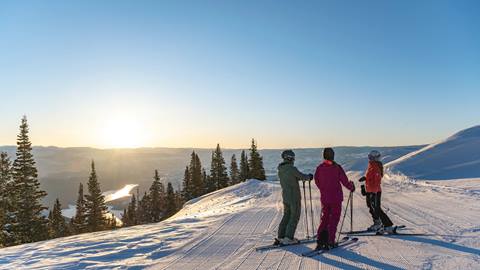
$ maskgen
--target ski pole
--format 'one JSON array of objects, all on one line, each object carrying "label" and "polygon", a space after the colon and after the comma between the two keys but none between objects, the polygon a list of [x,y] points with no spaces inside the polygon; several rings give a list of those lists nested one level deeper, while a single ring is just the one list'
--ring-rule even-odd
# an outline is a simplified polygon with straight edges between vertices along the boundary
[{"label": "ski pole", "polygon": [[350,213],[351,223],[350,221],[351,225],[351,230],[350,230],[352,233],[353,229],[353,192],[350,193],[351,198],[350,203]]},{"label": "ski pole", "polygon": [[306,232],[307,238],[309,238],[309,234],[308,217],[307,218],[308,213],[307,209],[306,192],[305,181],[303,181],[303,186],[304,200],[305,216]]},{"label": "ski pole", "polygon": [[335,242],[338,242],[340,237],[340,234],[343,228],[344,221],[346,216],[348,207],[350,203],[351,198],[353,193],[351,192],[348,198],[348,199],[347,203],[345,207],[344,214],[341,225],[340,230],[338,232],[337,241]]},{"label": "ski pole", "polygon": [[315,236],[314,233],[315,235],[314,217],[313,207],[312,198],[311,181],[309,181],[309,187],[310,203],[311,220],[312,226],[312,238],[316,237]]}]

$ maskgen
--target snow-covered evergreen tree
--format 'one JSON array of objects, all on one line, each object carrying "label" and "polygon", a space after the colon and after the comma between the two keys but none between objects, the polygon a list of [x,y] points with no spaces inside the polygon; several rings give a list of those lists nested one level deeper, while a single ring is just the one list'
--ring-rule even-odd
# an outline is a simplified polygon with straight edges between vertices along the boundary
[{"label": "snow-covered evergreen tree", "polygon": [[250,151],[250,155],[248,163],[249,168],[250,172],[250,177],[253,178],[260,180],[264,180],[266,179],[265,172],[263,165],[263,159],[258,151],[257,146],[257,145],[254,139],[252,139],[252,141]]},{"label": "snow-covered evergreen tree", "polygon": [[47,225],[48,221],[42,213],[48,208],[41,204],[42,199],[48,194],[42,190],[41,191],[34,159],[32,153],[32,145],[29,138],[29,129],[26,116],[21,119],[20,132],[17,138],[17,145],[16,158],[13,164],[13,170],[12,203],[11,207],[12,211],[10,216],[11,220],[11,229],[15,244],[28,243],[44,240],[48,238],[48,232]]},{"label": "snow-covered evergreen tree", "polygon": [[105,229],[106,225],[106,219],[105,215],[107,208],[105,204],[105,200],[104,196],[101,191],[99,182],[98,181],[94,163],[92,160],[91,167],[91,173],[87,184],[88,188],[88,194],[85,195],[86,216],[87,224],[87,230],[91,232],[97,231]]}]

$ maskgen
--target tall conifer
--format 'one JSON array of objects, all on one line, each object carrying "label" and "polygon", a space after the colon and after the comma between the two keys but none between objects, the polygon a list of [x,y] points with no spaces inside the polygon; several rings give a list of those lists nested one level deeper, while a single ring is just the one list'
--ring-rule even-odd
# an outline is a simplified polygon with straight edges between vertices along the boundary
[{"label": "tall conifer", "polygon": [[230,184],[232,185],[236,184],[240,182],[240,173],[237,162],[236,156],[234,153],[231,158],[230,167]]},{"label": "tall conifer", "polygon": [[241,153],[240,168],[240,180],[243,181],[244,181],[250,178],[250,170],[247,156],[244,150],[243,149]]},{"label": "tall conifer", "polygon": [[87,232],[87,222],[86,211],[85,198],[83,188],[83,184],[81,183],[80,182],[79,187],[78,194],[76,204],[76,212],[74,217],[73,217],[71,222],[73,227],[74,232],[78,234],[81,233]]},{"label": "tall conifer", "polygon": [[210,177],[212,182],[215,183],[215,188],[216,190],[221,189],[228,186],[228,176],[224,158],[219,144],[218,143],[216,148],[212,153],[212,158],[210,172]]},{"label": "tall conifer", "polygon": [[85,197],[86,214],[87,224],[88,231],[92,232],[101,230],[105,229],[107,221],[105,215],[107,208],[105,204],[105,200],[104,196],[101,191],[100,187],[100,183],[98,181],[94,163],[92,160],[91,167],[91,173],[88,182],[88,193]]},{"label": "tall conifer", "polygon": [[15,243],[29,243],[43,240],[48,238],[48,230],[47,226],[48,222],[43,213],[47,208],[41,204],[42,199],[48,194],[42,190],[41,191],[34,159],[32,153],[32,145],[29,139],[29,128],[27,122],[27,118],[24,116],[21,121],[20,132],[17,138],[17,145],[16,158],[13,164],[13,186],[12,217],[12,232],[15,239]]},{"label": "tall conifer", "polygon": [[250,177],[256,179],[260,180],[264,180],[266,179],[265,172],[263,165],[263,159],[258,151],[257,146],[257,145],[254,139],[252,139],[252,141],[250,151],[250,157],[248,162],[249,166],[250,173]]}]

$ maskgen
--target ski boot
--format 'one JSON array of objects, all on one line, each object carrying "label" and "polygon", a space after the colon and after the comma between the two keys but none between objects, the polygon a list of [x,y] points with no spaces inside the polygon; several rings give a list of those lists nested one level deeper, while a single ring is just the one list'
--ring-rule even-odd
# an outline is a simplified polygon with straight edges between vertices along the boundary
[{"label": "ski boot", "polygon": [[286,237],[282,239],[281,244],[282,245],[290,245],[299,243],[299,240],[296,238],[291,239],[287,237]]},{"label": "ski boot", "polygon": [[317,240],[317,245],[315,249],[316,250],[324,250],[326,248],[328,239],[328,231],[324,230],[322,231],[321,231],[319,236]]},{"label": "ski boot", "polygon": [[281,245],[281,244],[283,240],[283,238],[275,238],[274,241],[273,245],[277,246]]},{"label": "ski boot", "polygon": [[381,227],[383,227],[382,223],[380,219],[376,219],[374,222],[374,224],[367,229],[367,231],[371,231],[374,232],[378,231]]}]

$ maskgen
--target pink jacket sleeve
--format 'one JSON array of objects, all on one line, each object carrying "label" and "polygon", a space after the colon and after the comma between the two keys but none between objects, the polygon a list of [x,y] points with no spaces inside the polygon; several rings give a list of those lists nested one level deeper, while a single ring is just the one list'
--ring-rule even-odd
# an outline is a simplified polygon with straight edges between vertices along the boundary
[{"label": "pink jacket sleeve", "polygon": [[341,184],[351,191],[353,191],[353,184],[352,182],[348,180],[348,178],[345,173],[343,169],[340,165],[338,165],[339,171],[339,177]]}]

